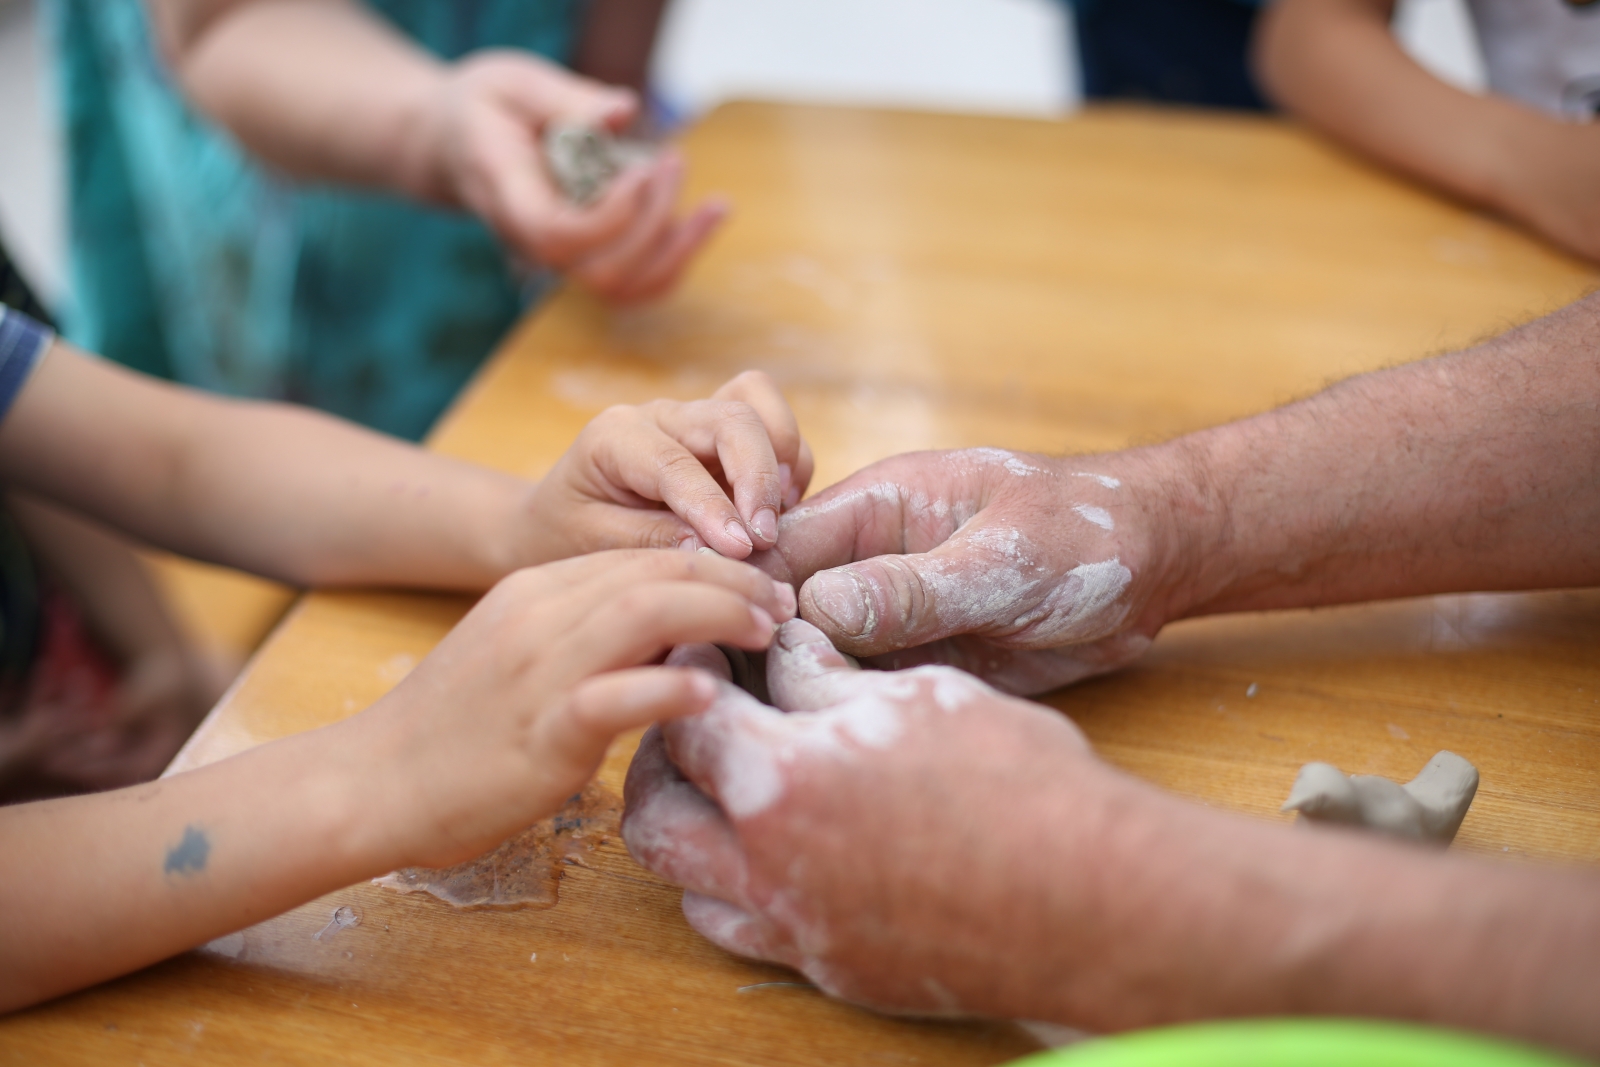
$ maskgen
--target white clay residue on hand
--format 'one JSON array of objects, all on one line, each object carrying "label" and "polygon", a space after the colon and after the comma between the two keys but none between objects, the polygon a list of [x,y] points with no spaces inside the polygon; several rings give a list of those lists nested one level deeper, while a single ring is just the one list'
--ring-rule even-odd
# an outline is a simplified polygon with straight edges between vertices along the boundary
[{"label": "white clay residue on hand", "polygon": [[958,462],[963,460],[985,465],[1000,465],[1012,474],[1023,477],[1050,473],[1044,469],[1029,463],[1011,451],[989,447],[976,447],[949,453],[949,459]]},{"label": "white clay residue on hand", "polygon": [[1104,530],[1111,531],[1115,528],[1114,520],[1107,510],[1097,506],[1085,504],[1081,504],[1074,507],[1074,512],[1087,521]]},{"label": "white clay residue on hand", "polygon": [[1121,481],[1115,477],[1098,473],[1081,471],[1072,473],[1074,477],[1090,478],[1096,481],[1103,487],[1109,489],[1117,489],[1122,485]]}]

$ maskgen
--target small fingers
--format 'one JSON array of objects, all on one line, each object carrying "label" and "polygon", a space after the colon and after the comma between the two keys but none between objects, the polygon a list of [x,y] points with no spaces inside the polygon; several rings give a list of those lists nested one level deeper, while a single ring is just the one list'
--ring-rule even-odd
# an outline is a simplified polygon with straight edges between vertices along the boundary
[{"label": "small fingers", "polygon": [[538,610],[559,598],[578,594],[576,599],[592,608],[613,596],[652,582],[688,582],[724,587],[765,611],[778,622],[794,616],[795,596],[792,587],[772,579],[751,566],[710,553],[651,550],[614,550],[589,554],[519,571],[502,580],[482,603],[500,612]]},{"label": "small fingers", "polygon": [[591,250],[571,266],[571,273],[578,280],[604,297],[623,290],[643,263],[652,258],[658,246],[670,236],[674,208],[683,176],[682,162],[675,155],[665,154],[646,167],[647,177],[629,225],[612,240]]},{"label": "small fingers", "polygon": [[783,497],[779,465],[767,424],[753,406],[739,401],[711,400],[664,406],[657,410],[661,428],[693,452],[714,448],[718,464],[733,493],[733,502],[757,549],[767,549],[776,545]]},{"label": "small fingers", "polygon": [[590,758],[597,762],[616,735],[660,721],[697,713],[709,705],[717,693],[716,680],[700,671],[680,668],[646,667],[604,673],[577,683],[557,712],[540,720],[550,751],[565,753],[574,765],[585,765]]},{"label": "small fingers", "polygon": [[678,644],[701,642],[721,643],[754,650],[766,648],[776,627],[770,613],[727,588],[696,582],[668,582],[645,583],[607,598],[554,642],[549,654],[568,676],[577,678],[647,663]]},{"label": "small fingers", "polygon": [[675,286],[689,263],[727,216],[729,209],[725,200],[711,200],[701,205],[687,218],[674,223],[663,235],[650,255],[644,258],[626,283],[610,294],[610,299],[619,303],[634,303],[652,300],[663,295]]},{"label": "small fingers", "polygon": [[802,496],[812,474],[813,462],[809,447],[803,439],[793,412],[778,386],[768,375],[759,371],[747,371],[724,385],[713,395],[714,399],[739,401],[753,409],[764,426],[778,464],[781,507],[785,510],[794,507]]}]

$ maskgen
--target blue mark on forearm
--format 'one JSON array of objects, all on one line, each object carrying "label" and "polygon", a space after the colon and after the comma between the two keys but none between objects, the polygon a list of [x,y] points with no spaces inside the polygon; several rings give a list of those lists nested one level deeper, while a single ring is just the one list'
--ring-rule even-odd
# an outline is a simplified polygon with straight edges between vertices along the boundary
[{"label": "blue mark on forearm", "polygon": [[188,825],[180,842],[168,851],[165,862],[164,870],[166,874],[195,874],[205,869],[211,846],[205,832],[195,825]]}]

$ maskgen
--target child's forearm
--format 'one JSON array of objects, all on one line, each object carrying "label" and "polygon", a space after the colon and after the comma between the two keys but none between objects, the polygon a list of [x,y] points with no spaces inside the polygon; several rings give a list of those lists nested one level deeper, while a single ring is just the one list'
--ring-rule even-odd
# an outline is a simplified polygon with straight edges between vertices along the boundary
[{"label": "child's forearm", "polygon": [[311,411],[288,406],[223,400],[156,382],[58,345],[46,356],[0,428],[0,477],[169,549],[299,584],[400,584],[440,588],[482,589],[512,569],[549,558],[531,504],[532,482],[428,452]]},{"label": "child's forearm", "polygon": [[0,883],[0,990],[0,1012],[13,1010],[144,966],[256,922],[339,887],[389,869],[386,840],[375,828],[383,811],[364,785],[376,756],[365,746],[334,734],[361,728],[350,722],[270,744],[206,768],[114,792],[0,808],[0,841],[8,874]]},{"label": "child's forearm", "polygon": [[1361,153],[1475,203],[1496,206],[1508,132],[1518,124],[1542,119],[1505,99],[1472,95],[1440,81],[1405,54],[1389,28],[1395,0],[1282,0],[1264,11],[1254,44],[1256,70],[1269,95],[1292,112]]},{"label": "child's forearm", "polygon": [[149,0],[163,50],[195,105],[225,126],[256,155],[293,176],[389,188],[425,199],[445,195],[411,147],[426,100],[438,87],[442,64],[393,30],[364,5],[343,0]]}]

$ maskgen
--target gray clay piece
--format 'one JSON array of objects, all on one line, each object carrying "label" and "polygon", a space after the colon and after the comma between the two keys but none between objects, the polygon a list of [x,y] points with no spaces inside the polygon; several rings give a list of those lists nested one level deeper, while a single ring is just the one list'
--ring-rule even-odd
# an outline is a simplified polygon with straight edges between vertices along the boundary
[{"label": "gray clay piece", "polygon": [[1402,838],[1447,844],[1453,840],[1476,793],[1480,777],[1474,765],[1448,750],[1437,753],[1412,782],[1402,785],[1385,778],[1368,775],[1347,776],[1329,763],[1308,763],[1302,767],[1282,810],[1299,812],[1302,819],[1366,827]]},{"label": "gray clay piece", "polygon": [[620,140],[601,130],[588,125],[555,123],[547,127],[542,138],[546,166],[563,195],[576,204],[587,205],[599,197],[613,178],[630,164],[647,159],[653,153],[649,146],[640,142]]}]

